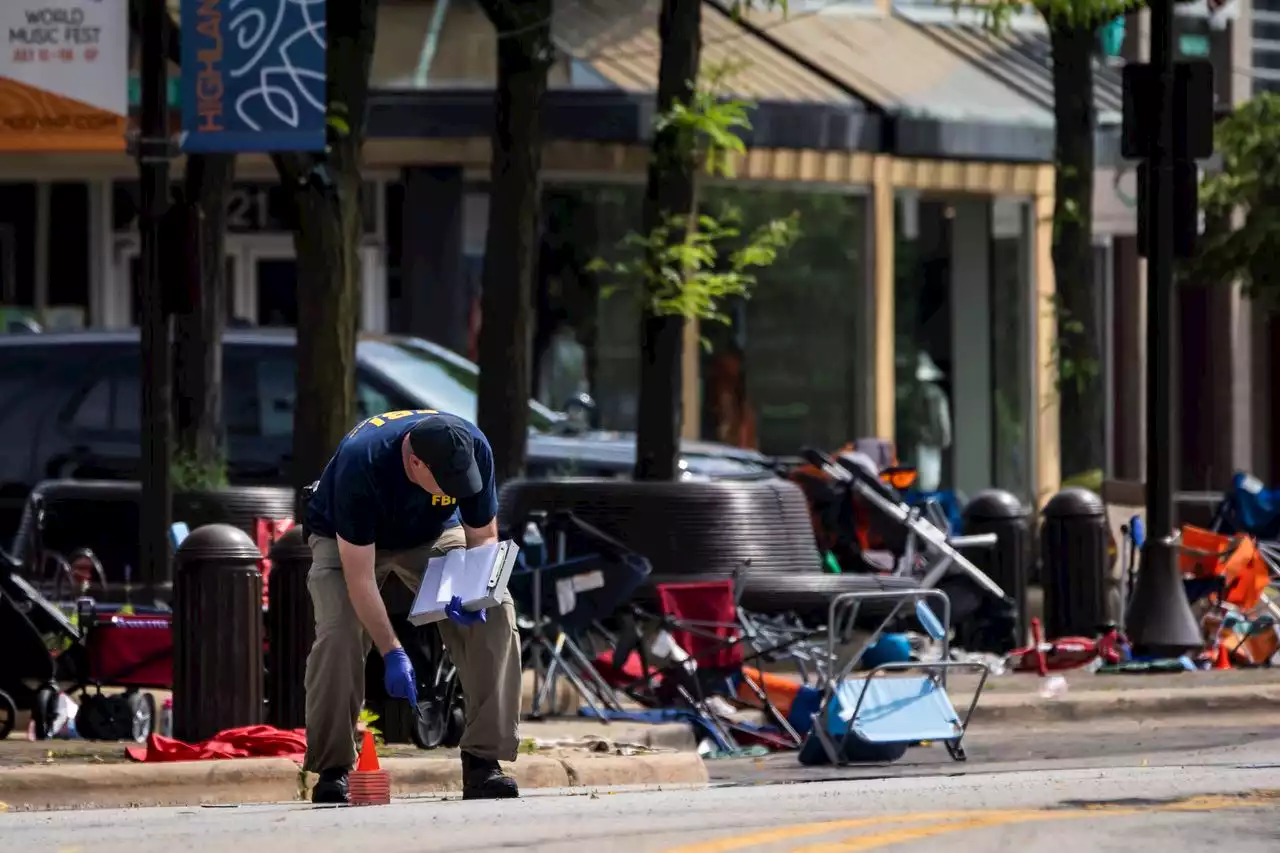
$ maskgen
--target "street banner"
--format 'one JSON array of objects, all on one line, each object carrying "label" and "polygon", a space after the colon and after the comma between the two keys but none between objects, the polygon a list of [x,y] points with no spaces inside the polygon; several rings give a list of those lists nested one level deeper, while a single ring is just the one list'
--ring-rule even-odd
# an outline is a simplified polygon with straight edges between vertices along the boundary
[{"label": "street banner", "polygon": [[326,0],[181,0],[182,51],[182,151],[218,153],[322,150],[325,145],[326,105]]},{"label": "street banner", "polygon": [[83,152],[124,151],[127,126],[129,42],[127,0],[0,0],[0,32],[6,40],[0,55],[0,152]]}]

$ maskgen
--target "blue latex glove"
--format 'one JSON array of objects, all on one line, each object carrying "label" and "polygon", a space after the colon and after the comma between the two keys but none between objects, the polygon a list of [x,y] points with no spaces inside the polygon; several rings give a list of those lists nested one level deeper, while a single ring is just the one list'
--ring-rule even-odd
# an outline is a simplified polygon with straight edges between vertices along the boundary
[{"label": "blue latex glove", "polygon": [[446,615],[455,623],[464,626],[469,626],[486,621],[486,610],[468,611],[463,609],[461,597],[453,596],[445,610]]},{"label": "blue latex glove", "polygon": [[396,648],[384,656],[384,686],[389,697],[406,700],[413,706],[417,706],[416,681],[416,675],[412,664],[403,648]]}]

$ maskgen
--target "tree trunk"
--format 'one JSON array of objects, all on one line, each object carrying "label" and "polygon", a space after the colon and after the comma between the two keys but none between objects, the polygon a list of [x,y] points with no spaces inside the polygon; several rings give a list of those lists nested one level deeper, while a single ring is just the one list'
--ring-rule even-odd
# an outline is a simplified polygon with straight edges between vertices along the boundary
[{"label": "tree trunk", "polygon": [[532,280],[536,267],[540,230],[540,174],[542,151],[540,115],[552,53],[550,26],[553,0],[482,0],[482,7],[497,32],[497,76],[491,162],[489,215],[482,280],[481,323],[478,346],[480,368],[477,425],[491,442],[497,479],[500,483],[523,473],[526,456],[528,409],[531,386],[531,320]]},{"label": "tree trunk", "polygon": [[189,215],[195,217],[196,254],[199,260],[199,297],[191,313],[175,317],[175,356],[174,381],[176,448],[180,457],[196,464],[200,470],[210,472],[226,468],[222,437],[222,337],[225,324],[227,293],[225,254],[226,195],[234,175],[235,159],[233,155],[193,155],[188,157],[185,173],[183,198]]},{"label": "tree trunk", "polygon": [[354,423],[355,351],[360,320],[361,269],[358,255],[363,235],[360,156],[363,139],[370,64],[375,41],[377,0],[346,0],[327,3],[327,86],[331,120],[328,149],[323,155],[283,154],[273,157],[283,185],[293,188],[294,239],[298,268],[297,374],[291,479],[299,487],[319,477],[332,452]]},{"label": "tree trunk", "polygon": [[1055,194],[1053,260],[1058,300],[1058,317],[1062,472],[1067,478],[1105,465],[1103,443],[1105,411],[1101,378],[1101,318],[1098,310],[1101,297],[1094,279],[1092,234],[1095,151],[1092,58],[1094,35],[1092,27],[1051,24],[1055,114]]},{"label": "tree trunk", "polygon": [[[647,293],[642,306],[641,341],[635,480],[676,480],[678,472],[679,441],[682,423],[682,362],[684,318],[652,314]],[[677,102],[690,103],[700,68],[702,0],[663,0],[659,24],[662,46],[658,81],[657,114],[666,114]],[[692,214],[695,201],[695,154],[684,147],[675,132],[668,130],[656,134],[652,142],[641,231],[648,236],[668,217]],[[682,239],[673,231],[670,240]]]}]

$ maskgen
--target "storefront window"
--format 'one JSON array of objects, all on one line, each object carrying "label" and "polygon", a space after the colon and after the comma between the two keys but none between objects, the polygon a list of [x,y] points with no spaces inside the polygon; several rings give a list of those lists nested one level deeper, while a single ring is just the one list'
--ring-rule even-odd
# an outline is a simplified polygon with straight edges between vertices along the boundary
[{"label": "storefront window", "polygon": [[757,272],[758,281],[750,299],[729,307],[730,325],[704,324],[703,333],[711,347],[703,356],[703,437],[758,449],[768,454],[795,455],[807,444],[832,450],[862,435],[868,403],[864,324],[870,320],[864,308],[866,263],[865,199],[861,196],[831,192],[804,192],[721,186],[704,191],[705,209],[718,215],[726,204],[740,210],[744,235],[771,220],[798,214],[798,240],[772,265]]},{"label": "storefront window", "polygon": [[901,462],[917,469],[917,487],[922,491],[955,491],[965,495],[997,486],[1029,499],[1032,491],[1032,450],[1030,445],[1032,345],[1030,238],[1028,205],[1019,199],[990,200],[978,197],[925,197],[902,192],[897,199],[895,266],[896,441]]},{"label": "storefront window", "polygon": [[[867,418],[865,340],[860,330],[869,317],[862,308],[865,259],[865,200],[848,194],[781,191],[750,187],[715,186],[703,188],[704,209],[719,214],[727,203],[740,211],[743,234],[774,218],[799,213],[799,240],[774,265],[760,272],[752,299],[722,306],[732,321],[726,325],[707,323],[702,330],[709,346],[702,359],[703,436],[779,454],[793,454],[806,444],[833,448],[860,435],[859,424]],[[605,429],[634,430],[638,405],[639,343],[639,304],[634,291],[585,268],[593,259],[618,260],[618,242],[640,227],[643,185],[558,185],[549,187],[544,197],[545,226],[540,261],[535,349],[540,397],[574,384],[548,367],[577,364],[579,357],[563,358],[564,342],[580,345],[586,389],[596,399],[598,424]]]},{"label": "storefront window", "polygon": [[955,209],[948,201],[921,199],[916,194],[900,193],[895,204],[895,440],[900,461],[918,469],[918,484],[924,492],[952,488],[951,463],[954,429],[952,327],[952,231]]},{"label": "storefront window", "polygon": [[567,401],[555,398],[580,387],[596,399],[596,424],[605,429],[634,430],[638,399],[639,343],[639,302],[631,289],[615,289],[609,276],[586,269],[594,259],[617,260],[619,242],[631,231],[640,229],[643,185],[558,184],[547,188],[543,198],[544,228],[536,287],[536,327],[534,333],[535,394],[553,409],[562,409]]},{"label": "storefront window", "polygon": [[1029,309],[1031,298],[1031,213],[1029,205],[1017,199],[996,199],[992,206],[992,283],[993,453],[993,485],[1028,499],[1032,497],[1033,483],[1030,461],[1032,456],[1030,418],[1032,413],[1033,315]]}]

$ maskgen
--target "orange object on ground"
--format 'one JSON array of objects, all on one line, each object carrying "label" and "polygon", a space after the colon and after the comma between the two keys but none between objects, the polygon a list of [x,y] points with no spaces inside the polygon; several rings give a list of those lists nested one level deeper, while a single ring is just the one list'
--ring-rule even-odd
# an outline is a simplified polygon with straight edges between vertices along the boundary
[{"label": "orange object on ground", "polygon": [[208,740],[197,744],[190,744],[168,737],[152,734],[145,746],[131,746],[126,748],[127,756],[136,761],[149,763],[248,758],[283,757],[302,762],[306,749],[305,730],[283,730],[261,725],[224,730]]},{"label": "orange object on ground", "polygon": [[1269,568],[1258,552],[1255,540],[1248,536],[1233,538],[1185,524],[1181,529],[1179,562],[1182,573],[1201,579],[1220,577],[1224,579],[1224,593],[1222,600],[1245,611],[1251,610],[1258,605],[1271,579]]},{"label": "orange object on ground", "polygon": [[1183,525],[1180,532],[1179,551],[1179,568],[1183,574],[1206,579],[1219,575],[1223,559],[1232,550],[1232,538],[1192,525]]},{"label": "orange object on ground", "polygon": [[389,804],[391,797],[391,789],[389,773],[381,769],[372,732],[365,729],[356,768],[349,776],[348,785],[349,800],[352,805],[378,805]]},{"label": "orange object on ground", "polygon": [[1226,601],[1246,611],[1250,611],[1258,605],[1271,580],[1270,571],[1266,561],[1259,555],[1255,540],[1251,537],[1244,537],[1239,544],[1223,562],[1221,572],[1225,575],[1227,588],[1225,597]]},{"label": "orange object on ground", "polygon": [[376,745],[372,732],[366,729],[363,734],[363,739],[356,768],[356,772],[371,772],[381,770],[376,750]]},{"label": "orange object on ground", "polygon": [[[790,714],[791,706],[803,685],[797,677],[788,676],[764,672],[751,667],[742,666],[742,674],[757,683],[784,718]],[[759,699],[745,681],[739,681],[736,691],[738,700],[745,704],[754,706],[759,704]]]},{"label": "orange object on ground", "polygon": [[1219,642],[1216,648],[1216,656],[1213,668],[1215,670],[1229,670],[1233,668],[1230,661],[1230,654],[1224,642]]}]

